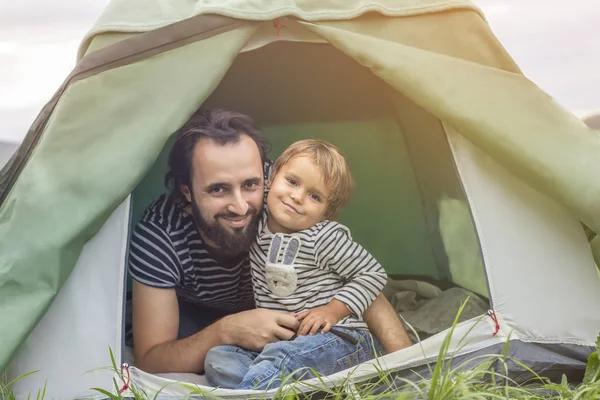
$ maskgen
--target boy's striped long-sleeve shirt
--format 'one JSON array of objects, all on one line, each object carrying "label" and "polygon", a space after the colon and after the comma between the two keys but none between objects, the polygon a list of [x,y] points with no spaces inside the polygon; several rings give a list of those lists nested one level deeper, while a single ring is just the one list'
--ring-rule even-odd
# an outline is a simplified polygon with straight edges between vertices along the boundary
[{"label": "boy's striped long-sleeve shirt", "polygon": [[343,225],[333,221],[325,220],[308,229],[291,234],[276,234],[282,238],[281,249],[277,262],[282,264],[283,252],[292,238],[299,238],[301,245],[293,264],[296,283],[295,291],[288,296],[278,296],[270,289],[266,269],[269,249],[275,234],[268,231],[266,212],[260,220],[259,233],[250,251],[252,279],[255,301],[257,307],[296,313],[328,304],[334,298],[345,304],[350,311],[350,315],[340,320],[337,325],[347,327],[366,328],[362,315],[387,283],[387,276],[383,268],[373,256],[359,244],[353,241],[349,229]]}]

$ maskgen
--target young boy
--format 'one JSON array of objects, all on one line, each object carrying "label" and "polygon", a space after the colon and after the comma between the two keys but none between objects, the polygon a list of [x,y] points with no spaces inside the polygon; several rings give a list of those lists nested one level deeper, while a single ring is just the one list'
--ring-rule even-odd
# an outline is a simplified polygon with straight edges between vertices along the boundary
[{"label": "young boy", "polygon": [[281,377],[295,373],[295,379],[315,377],[309,367],[326,376],[376,357],[375,347],[379,346],[369,332],[361,316],[386,284],[387,275],[375,258],[351,238],[349,229],[332,220],[348,201],[354,184],[345,158],[336,147],[324,141],[310,139],[297,142],[288,147],[275,163],[269,180],[266,210],[260,222],[258,236],[250,251],[253,287],[256,306],[296,314],[300,324],[296,336],[291,340],[268,344],[260,354],[233,346],[218,346],[209,351],[205,360],[205,373],[210,385],[226,388],[247,389],[266,389],[281,385]]}]

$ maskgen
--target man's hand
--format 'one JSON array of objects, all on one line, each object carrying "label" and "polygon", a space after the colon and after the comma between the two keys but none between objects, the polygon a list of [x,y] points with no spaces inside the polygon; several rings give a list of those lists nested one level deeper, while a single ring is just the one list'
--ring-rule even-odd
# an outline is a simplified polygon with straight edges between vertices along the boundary
[{"label": "man's hand", "polygon": [[302,321],[297,333],[299,335],[314,335],[323,326],[322,333],[326,333],[342,318],[350,314],[350,313],[346,305],[337,299],[333,299],[329,304],[302,312],[296,316],[297,321]]},{"label": "man's hand", "polygon": [[243,312],[225,317],[191,336],[184,339],[177,339],[179,323],[179,309],[175,289],[163,289],[155,288],[133,281],[133,314],[136,366],[150,373],[184,372],[203,373],[204,361],[207,352],[213,347],[226,344],[235,345],[251,350],[260,351],[267,343],[290,339],[295,333],[299,324],[294,315],[263,309],[257,309]]},{"label": "man's hand", "polygon": [[235,345],[251,351],[261,351],[266,344],[276,342],[280,340],[288,340],[292,338],[298,328],[299,323],[296,319],[293,314],[264,309],[255,309],[242,312],[225,317],[217,323],[220,331],[223,344]]}]

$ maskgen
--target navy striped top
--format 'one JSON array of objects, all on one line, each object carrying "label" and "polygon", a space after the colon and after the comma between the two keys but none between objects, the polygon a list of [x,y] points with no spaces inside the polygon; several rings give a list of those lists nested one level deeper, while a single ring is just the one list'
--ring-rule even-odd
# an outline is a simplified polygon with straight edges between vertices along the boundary
[{"label": "navy striped top", "polygon": [[178,298],[199,306],[210,307],[232,312],[254,308],[249,261],[246,253],[230,265],[223,265],[212,258],[198,231],[192,216],[183,210],[183,205],[176,203],[171,195],[162,195],[146,210],[143,217],[134,230],[130,244],[129,255],[129,273],[134,280],[146,285],[159,288],[175,288]]}]

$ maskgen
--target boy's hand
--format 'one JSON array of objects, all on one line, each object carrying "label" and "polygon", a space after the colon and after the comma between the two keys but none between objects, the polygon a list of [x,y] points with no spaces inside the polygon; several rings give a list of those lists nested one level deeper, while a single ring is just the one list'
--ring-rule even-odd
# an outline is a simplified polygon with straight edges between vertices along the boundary
[{"label": "boy's hand", "polygon": [[350,315],[350,312],[344,303],[334,298],[329,304],[299,313],[296,317],[297,320],[301,322],[297,332],[300,336],[309,334],[313,335],[322,327],[321,333],[326,333],[343,317]]}]

